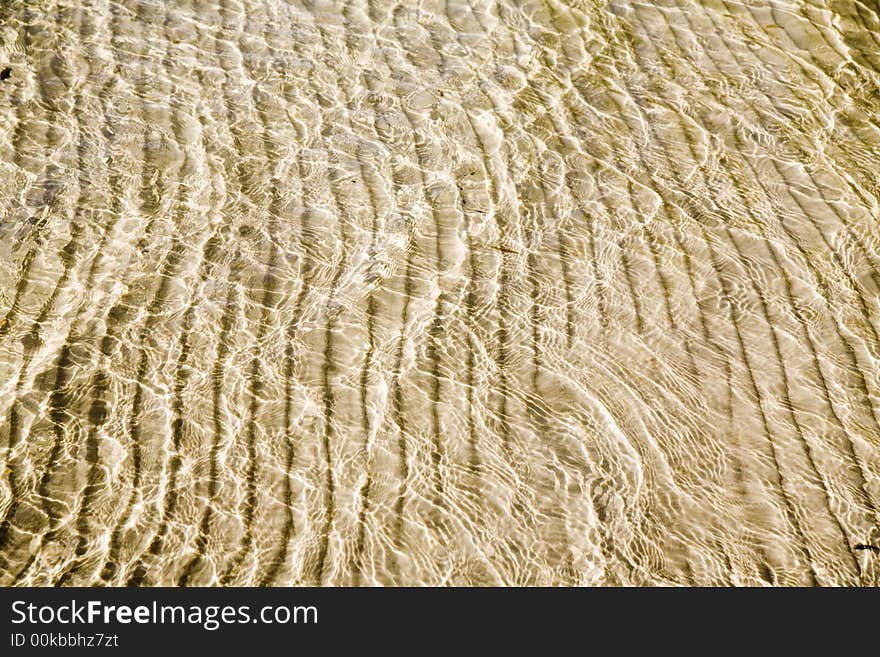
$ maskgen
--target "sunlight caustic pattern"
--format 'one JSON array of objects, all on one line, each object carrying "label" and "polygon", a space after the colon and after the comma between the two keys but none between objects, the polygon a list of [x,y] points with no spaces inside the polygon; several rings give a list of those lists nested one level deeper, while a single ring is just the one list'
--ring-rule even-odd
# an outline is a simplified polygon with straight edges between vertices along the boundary
[{"label": "sunlight caustic pattern", "polygon": [[879,585],[880,562],[880,3],[866,0],[8,0],[0,7],[0,585]]}]

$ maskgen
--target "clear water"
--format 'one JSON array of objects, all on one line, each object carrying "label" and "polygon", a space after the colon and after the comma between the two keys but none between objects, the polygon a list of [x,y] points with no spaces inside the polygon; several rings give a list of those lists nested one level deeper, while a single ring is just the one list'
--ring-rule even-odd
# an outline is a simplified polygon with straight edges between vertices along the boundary
[{"label": "clear water", "polygon": [[0,584],[285,585],[877,585],[880,581],[880,311],[880,9],[875,0],[362,1],[226,0],[11,0],[0,12],[0,171]]}]

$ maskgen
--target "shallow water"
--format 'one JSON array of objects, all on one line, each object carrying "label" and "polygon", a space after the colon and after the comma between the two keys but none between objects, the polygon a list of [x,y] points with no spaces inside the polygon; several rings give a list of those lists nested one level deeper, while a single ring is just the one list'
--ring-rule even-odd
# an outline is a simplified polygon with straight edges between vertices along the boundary
[{"label": "shallow water", "polygon": [[880,585],[880,352],[880,7],[875,0],[316,1],[280,0],[11,0],[0,12],[0,159],[0,585],[288,585]]}]

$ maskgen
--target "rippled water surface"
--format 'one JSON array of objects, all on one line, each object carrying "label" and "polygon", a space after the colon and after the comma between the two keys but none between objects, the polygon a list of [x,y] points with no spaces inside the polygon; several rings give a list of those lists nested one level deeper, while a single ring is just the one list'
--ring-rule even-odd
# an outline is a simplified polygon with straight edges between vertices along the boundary
[{"label": "rippled water surface", "polygon": [[876,0],[5,0],[0,12],[0,584],[311,585],[879,585],[880,576],[880,8]]}]

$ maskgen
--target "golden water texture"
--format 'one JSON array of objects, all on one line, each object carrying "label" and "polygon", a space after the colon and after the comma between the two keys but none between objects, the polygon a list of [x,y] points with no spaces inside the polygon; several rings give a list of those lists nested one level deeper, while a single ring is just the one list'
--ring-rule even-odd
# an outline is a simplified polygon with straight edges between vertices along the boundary
[{"label": "golden water texture", "polygon": [[0,180],[0,585],[287,585],[880,585],[880,228],[880,6],[876,0],[168,0],[7,0],[0,5],[0,68]]}]

